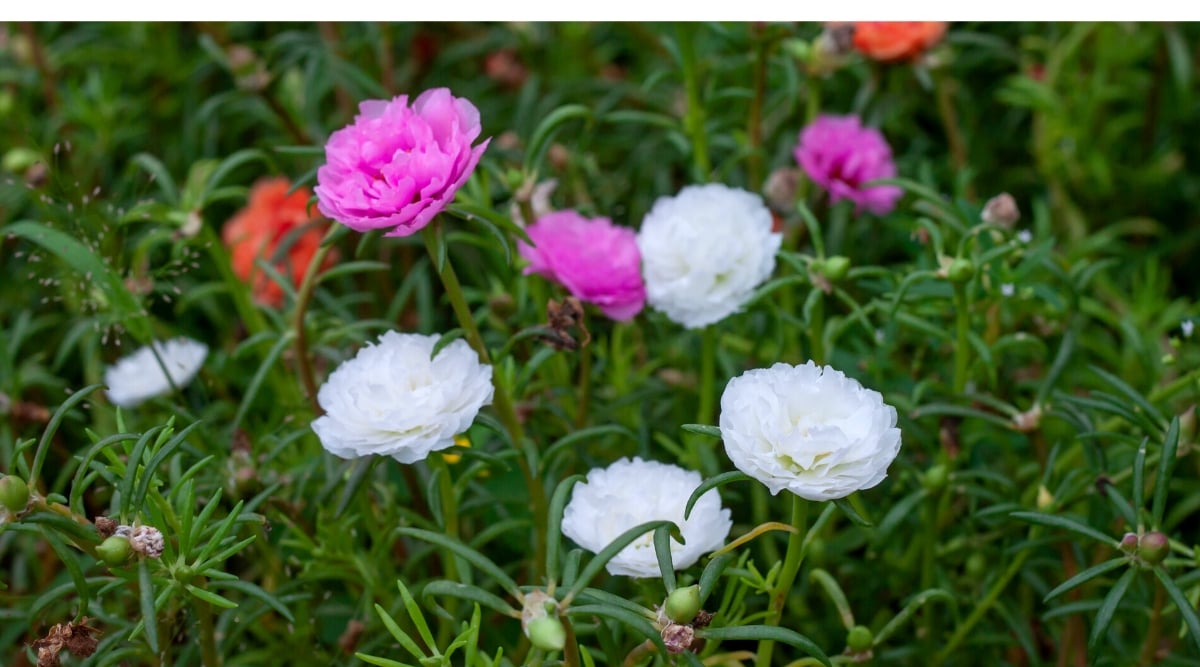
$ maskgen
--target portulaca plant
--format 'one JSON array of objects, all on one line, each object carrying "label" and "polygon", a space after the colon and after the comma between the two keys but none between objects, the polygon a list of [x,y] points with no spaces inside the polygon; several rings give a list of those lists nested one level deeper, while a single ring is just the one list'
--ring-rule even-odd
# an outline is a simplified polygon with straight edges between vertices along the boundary
[{"label": "portulaca plant", "polygon": [[1197,427],[1200,375],[1191,211],[1200,206],[1191,59],[1200,36],[1191,24],[954,24],[927,21],[811,24],[0,24],[0,244],[0,665],[134,666],[725,667],[1200,664]]}]

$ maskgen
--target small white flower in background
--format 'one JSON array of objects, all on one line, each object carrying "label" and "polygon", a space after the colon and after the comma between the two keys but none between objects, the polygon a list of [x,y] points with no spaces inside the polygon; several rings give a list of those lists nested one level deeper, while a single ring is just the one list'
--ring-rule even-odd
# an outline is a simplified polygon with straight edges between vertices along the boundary
[{"label": "small white flower in background", "polygon": [[1182,333],[1185,338],[1189,338],[1192,336],[1195,326],[1195,321],[1188,319],[1190,320],[1185,320],[1181,323],[1181,327]]},{"label": "small white flower in background", "polygon": [[[607,467],[590,470],[585,481],[576,485],[563,515],[562,533],[590,552],[599,553],[627,530],[648,521],[671,520],[679,526],[686,545],[670,540],[672,562],[677,569],[694,565],[701,556],[722,546],[732,526],[730,509],[722,509],[719,494],[714,488],[698,499],[689,518],[685,521],[683,516],[688,498],[702,482],[700,473],[658,462],[623,458]],[[659,572],[652,531],[632,542],[606,564],[611,574],[643,578],[659,577]]]},{"label": "small white flower in background", "polygon": [[643,221],[638,237],[649,304],[686,328],[697,328],[717,322],[741,308],[759,285],[771,275],[782,240],[782,234],[772,232],[773,220],[761,197],[746,191],[717,184],[684,187],[677,196],[659,198]]},{"label": "small white flower in background", "polygon": [[326,450],[344,459],[371,455],[391,456],[401,463],[413,463],[423,460],[430,452],[453,447],[455,435],[468,429],[482,407],[491,403],[493,396],[492,367],[480,363],[475,352],[461,339],[452,341],[431,358],[438,336],[407,334],[390,331],[381,336],[377,344],[363,347],[355,357],[342,363],[329,377],[318,393],[318,402],[327,413],[313,422],[312,427]]},{"label": "small white flower in background", "polygon": [[1017,239],[1023,244],[1029,244],[1033,239],[1033,235],[1031,230],[1025,229],[1021,229],[1017,234]]},{"label": "small white flower in background", "polygon": [[173,385],[180,389],[191,382],[202,366],[208,352],[208,345],[183,337],[164,341],[155,341],[151,347],[143,347],[132,354],[119,360],[105,371],[105,383],[108,387],[107,394],[110,401],[115,405],[126,408],[137,406],[147,400],[170,392]]},{"label": "small white flower in background", "polygon": [[1000,291],[1003,297],[1012,297],[1015,292],[1015,287],[1013,283],[1003,283],[1000,287]]},{"label": "small white flower in background", "polygon": [[763,483],[774,495],[784,489],[814,502],[841,498],[859,490],[872,488],[883,480],[902,443],[895,408],[884,403],[880,394],[828,366],[818,367],[811,361],[801,367],[778,363],[767,369],[750,370],[729,382],[721,398],[720,428],[727,454],[738,469]]}]

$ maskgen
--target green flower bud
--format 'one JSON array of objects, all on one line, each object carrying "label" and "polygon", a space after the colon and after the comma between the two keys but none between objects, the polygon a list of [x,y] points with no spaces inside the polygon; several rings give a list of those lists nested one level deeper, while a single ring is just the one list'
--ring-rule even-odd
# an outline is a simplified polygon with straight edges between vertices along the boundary
[{"label": "green flower bud", "polygon": [[128,539],[122,536],[113,535],[105,539],[97,548],[97,553],[105,563],[111,566],[117,566],[126,562],[131,554],[132,549]]},{"label": "green flower bud", "polygon": [[547,651],[559,651],[565,646],[566,632],[561,622],[555,617],[546,616],[532,620],[527,627],[527,635],[534,647]]},{"label": "green flower bud", "polygon": [[951,282],[958,283],[963,283],[967,282],[973,277],[974,271],[974,264],[968,259],[959,258],[952,261],[947,269],[946,276]]},{"label": "green flower bud", "polygon": [[851,262],[847,257],[841,256],[833,256],[825,259],[821,267],[821,271],[829,281],[835,283],[845,278],[851,266]]},{"label": "green flower bud", "polygon": [[664,607],[667,616],[677,623],[683,624],[690,623],[699,611],[701,607],[699,585],[692,585],[687,587],[676,589],[667,597]]},{"label": "green flower bud", "polygon": [[930,491],[938,491],[945,487],[948,480],[949,473],[945,465],[941,464],[937,464],[929,468],[925,473],[922,482],[924,487]]},{"label": "green flower bud", "polygon": [[1165,534],[1156,531],[1145,534],[1141,537],[1138,543],[1137,552],[1141,559],[1147,563],[1154,565],[1162,562],[1170,552],[1170,547],[1168,538]]},{"label": "green flower bud", "polygon": [[1132,554],[1137,551],[1139,540],[1138,535],[1127,531],[1123,536],[1119,543],[1119,549],[1128,554]]},{"label": "green flower bud", "polygon": [[19,477],[10,475],[0,479],[0,505],[15,513],[24,510],[28,503],[30,495],[28,487],[24,480]]},{"label": "green flower bud", "polygon": [[4,170],[14,173],[21,173],[35,164],[42,161],[41,154],[32,149],[23,147],[17,147],[11,149],[5,153],[0,163]]},{"label": "green flower bud", "polygon": [[865,626],[861,625],[857,625],[849,631],[847,638],[847,646],[851,651],[858,652],[866,650],[870,648],[874,640],[873,634],[871,630]]},{"label": "green flower bud", "polygon": [[977,579],[985,574],[988,568],[987,559],[982,553],[974,552],[966,559],[966,574],[973,579]]}]

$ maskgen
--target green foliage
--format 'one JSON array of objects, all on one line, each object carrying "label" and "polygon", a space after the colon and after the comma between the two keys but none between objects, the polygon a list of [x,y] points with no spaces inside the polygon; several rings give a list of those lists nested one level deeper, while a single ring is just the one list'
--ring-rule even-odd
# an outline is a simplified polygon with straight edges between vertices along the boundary
[{"label": "green foliage", "polygon": [[[36,664],[33,643],[67,622],[100,630],[96,653],[63,659],[77,665],[329,665],[434,666],[746,664],[1194,664],[1200,657],[1200,553],[1195,543],[1200,486],[1194,407],[1200,397],[1196,278],[1190,259],[1200,250],[1200,152],[1195,65],[1200,33],[1193,24],[953,24],[941,44],[911,62],[879,63],[851,53],[830,65],[818,24],[45,24],[0,26],[0,572],[0,664]],[[703,180],[765,193],[785,237],[775,270],[740,312],[702,331],[686,330],[650,308],[630,322],[611,322],[590,306],[567,346],[546,307],[568,293],[525,268],[518,252],[539,188],[553,178],[548,204],[636,228],[656,199]],[[332,229],[319,243],[332,264],[297,281],[282,258],[303,234],[283,235],[283,250],[255,265],[282,292],[279,305],[260,303],[222,233],[261,179],[284,174],[295,188],[314,186],[326,136],[353,120],[358,102],[445,86],[478,106],[489,147],[474,175],[423,239]],[[722,449],[718,402],[725,382],[746,370],[816,358],[848,373],[896,407],[904,446],[880,486],[800,512],[731,464]],[[413,466],[379,458],[342,461],[325,452],[310,426],[321,410],[312,391],[355,350],[388,329],[439,335],[438,349],[462,337],[492,362],[496,398],[455,446]],[[587,471],[626,456],[678,463],[705,477],[686,504],[718,491],[735,524],[724,548],[685,568],[671,559],[679,517],[636,525],[595,555],[564,537],[563,510]],[[783,197],[768,184],[789,176],[798,132],[819,113],[856,113],[890,141],[904,198],[890,215],[860,215],[802,176]],[[205,341],[210,353],[196,379],[137,406],[119,409],[105,393],[106,369],[138,347],[179,335]],[[607,563],[631,543],[654,547],[661,577],[644,581],[606,574]],[[1022,211],[1016,224],[982,220],[988,198],[1009,191]],[[704,640],[681,647],[664,640],[669,625]]]}]

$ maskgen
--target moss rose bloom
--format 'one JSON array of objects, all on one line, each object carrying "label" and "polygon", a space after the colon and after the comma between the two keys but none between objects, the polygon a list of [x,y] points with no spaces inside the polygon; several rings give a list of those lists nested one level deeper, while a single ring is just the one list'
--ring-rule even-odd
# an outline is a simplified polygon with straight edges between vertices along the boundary
[{"label": "moss rose bloom", "polygon": [[608,318],[621,321],[631,320],[643,307],[647,296],[641,273],[641,257],[634,230],[616,226],[607,218],[588,219],[570,210],[546,214],[525,230],[535,245],[519,242],[519,254],[531,263],[525,270],[525,274],[536,273],[563,285],[579,300],[596,304]]},{"label": "moss rose bloom", "polygon": [[881,62],[890,62],[913,59],[938,42],[947,30],[947,22],[931,21],[919,21],[905,22],[854,22],[853,44],[856,50],[868,57]]},{"label": "moss rose bloom", "polygon": [[104,371],[108,398],[114,405],[125,408],[134,407],[152,398],[170,393],[173,387],[181,389],[192,381],[201,368],[208,354],[208,345],[185,337],[180,337],[164,341],[156,341],[119,360]]},{"label": "moss rose bloom", "polygon": [[898,454],[901,443],[895,408],[884,403],[881,395],[829,366],[818,367],[811,361],[800,367],[778,362],[770,368],[750,370],[729,382],[721,398],[720,428],[727,454],[738,469],[763,483],[773,495],[785,489],[807,500],[821,501],[842,498],[856,491],[874,487],[886,477],[887,469]]},{"label": "moss rose bloom", "polygon": [[[593,554],[600,552],[626,531],[642,523],[658,520],[669,520],[679,526],[686,544],[670,540],[671,559],[676,569],[692,566],[703,554],[720,549],[732,526],[730,509],[722,509],[720,497],[715,488],[699,497],[688,519],[684,520],[684,510],[688,499],[702,481],[699,473],[673,465],[633,458],[622,458],[608,467],[589,470],[586,481],[576,485],[562,518],[562,533]],[[634,540],[605,565],[610,573],[640,578],[659,577],[660,573],[651,531]]]},{"label": "moss rose bloom", "polygon": [[[310,214],[307,205],[312,192],[302,187],[288,194],[291,185],[285,177],[257,182],[251,191],[247,205],[226,223],[222,231],[223,242],[230,249],[233,271],[238,277],[251,283],[254,299],[259,303],[278,307],[283,301],[283,291],[279,284],[267,277],[255,263],[262,258],[295,285],[299,285],[323,238],[324,226],[314,221],[320,217]],[[327,268],[335,258],[330,254],[322,268]]]},{"label": "moss rose bloom", "polygon": [[390,101],[372,100],[362,102],[354,123],[333,133],[326,144],[326,163],[318,171],[316,192],[321,213],[357,231],[388,230],[386,236],[408,236],[422,229],[452,201],[457,191],[471,175],[491,139],[472,147],[481,132],[479,111],[468,100],[454,97],[447,88],[426,90],[409,107],[407,95],[401,95]]},{"label": "moss rose bloom", "polygon": [[799,142],[794,151],[794,156],[807,175],[829,193],[833,203],[844,200],[854,201],[859,214],[864,208],[878,215],[885,215],[892,210],[903,193],[899,187],[888,185],[864,187],[863,184],[874,180],[893,177],[897,174],[890,147],[877,129],[862,126],[858,116],[843,116],[821,115],[800,132]]},{"label": "moss rose bloom", "polygon": [[431,452],[455,446],[454,436],[468,429],[481,408],[491,403],[493,397],[492,366],[479,363],[477,355],[463,339],[454,340],[432,356],[438,336],[399,333],[391,330],[381,336],[377,344],[362,348],[355,357],[340,364],[318,391],[318,403],[327,412],[311,424],[326,451],[345,459],[370,455],[390,456],[402,463],[414,463],[422,460]]},{"label": "moss rose bloom", "polygon": [[677,196],[659,198],[644,219],[638,237],[649,304],[686,328],[699,328],[716,322],[739,310],[750,298],[755,290],[774,270],[775,256],[781,245],[783,235],[773,230],[774,221],[762,198],[749,192],[719,184],[685,186]]}]

